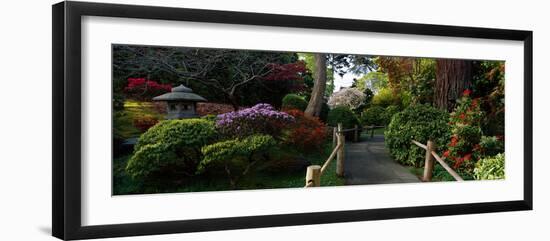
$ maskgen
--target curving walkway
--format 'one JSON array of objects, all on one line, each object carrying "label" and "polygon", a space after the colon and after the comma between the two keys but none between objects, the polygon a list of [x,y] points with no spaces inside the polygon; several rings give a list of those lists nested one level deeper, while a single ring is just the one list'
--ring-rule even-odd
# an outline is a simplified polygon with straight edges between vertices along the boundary
[{"label": "curving walkway", "polygon": [[402,183],[409,183],[420,182],[420,180],[407,169],[399,164],[391,158],[384,144],[384,135],[376,135],[372,138],[363,138],[361,142],[354,143],[350,142],[346,142],[344,168],[346,185],[373,184]]}]

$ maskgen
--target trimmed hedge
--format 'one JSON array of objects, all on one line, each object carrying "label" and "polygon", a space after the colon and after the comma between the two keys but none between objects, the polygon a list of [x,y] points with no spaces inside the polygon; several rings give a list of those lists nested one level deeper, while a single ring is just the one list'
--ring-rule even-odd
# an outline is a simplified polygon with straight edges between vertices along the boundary
[{"label": "trimmed hedge", "polygon": [[362,124],[367,125],[386,125],[387,123],[385,122],[384,115],[385,109],[382,107],[378,106],[374,106],[367,109],[365,109],[361,116],[361,120]]},{"label": "trimmed hedge", "polygon": [[282,100],[282,109],[286,110],[297,109],[304,112],[307,107],[308,103],[304,98],[298,95],[294,94],[287,94]]},{"label": "trimmed hedge", "polygon": [[[353,111],[347,107],[341,106],[333,108],[329,111],[328,118],[327,122],[329,126],[334,126],[334,127],[338,126],[338,123],[342,123],[344,129],[354,128],[356,124],[357,125],[361,125],[359,119]],[[347,140],[353,140],[354,132],[345,132],[344,135]]]},{"label": "trimmed hedge", "polygon": [[222,141],[203,147],[202,150],[204,157],[197,167],[197,174],[200,174],[206,171],[210,168],[222,167],[225,169],[227,177],[232,188],[236,188],[238,179],[243,176],[245,176],[252,167],[259,161],[266,161],[269,151],[276,146],[277,143],[273,137],[269,135],[253,135],[248,137]]},{"label": "trimmed hedge", "polygon": [[394,115],[399,112],[399,107],[395,105],[391,105],[385,108],[384,108],[380,106],[373,106],[369,108],[365,109],[361,116],[361,120],[362,124],[367,125],[381,125],[386,126],[390,123],[393,116]]},{"label": "trimmed hedge", "polygon": [[428,105],[419,105],[410,106],[403,111],[394,115],[385,132],[385,142],[395,160],[403,164],[419,167],[423,165],[425,154],[424,150],[411,143],[412,139],[422,143],[426,143],[430,139],[435,141],[438,147],[444,147],[450,136],[450,128],[447,123],[449,119],[449,114],[445,111],[437,109]]},{"label": "trimmed hedge", "polygon": [[134,178],[145,178],[153,174],[166,170],[184,170],[190,173],[194,173],[197,164],[202,158],[201,147],[213,141],[217,135],[213,122],[203,119],[186,119],[182,120],[169,120],[160,122],[141,135],[135,147],[133,156],[129,160],[125,170]]},{"label": "trimmed hedge", "polygon": [[276,145],[274,138],[268,135],[254,135],[244,138],[238,138],[219,142],[205,146],[201,149],[204,156],[199,165],[197,170],[198,174],[204,172],[208,166],[217,164],[230,165],[239,165],[239,159],[247,159],[244,161],[251,162],[254,158],[254,154],[265,152]]},{"label": "trimmed hedge", "polygon": [[400,109],[398,106],[394,105],[389,105],[391,106],[386,107],[382,115],[383,123],[387,126],[391,122],[392,118],[395,114],[399,113]]},{"label": "trimmed hedge", "polygon": [[329,111],[327,121],[330,126],[335,126],[339,125],[337,124],[342,122],[343,128],[353,128],[354,126],[359,124],[359,121],[356,115],[352,110],[347,107],[341,106],[333,108]]}]

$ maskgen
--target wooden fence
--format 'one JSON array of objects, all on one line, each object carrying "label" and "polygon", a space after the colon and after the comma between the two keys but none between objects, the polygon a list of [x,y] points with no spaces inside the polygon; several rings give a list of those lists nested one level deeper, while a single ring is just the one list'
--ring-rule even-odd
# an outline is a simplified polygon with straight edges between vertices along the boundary
[{"label": "wooden fence", "polygon": [[[361,130],[371,131],[371,138],[372,138],[374,134],[374,130],[377,129],[381,128],[385,128],[385,126],[373,126],[375,125],[367,126],[363,126],[361,127],[357,125],[356,124],[354,128],[347,129],[343,129],[342,132],[354,132],[354,134],[353,138],[354,142],[358,142],[359,140],[359,134]],[[337,138],[336,139],[337,132],[337,128],[333,128],[333,132],[332,136],[333,142],[333,147],[334,145],[335,147]]]},{"label": "wooden fence", "polygon": [[[338,124],[338,128],[333,128],[333,134],[332,136],[334,149],[322,166],[318,165],[311,165],[307,167],[304,187],[319,187],[321,178],[330,164],[332,160],[336,158],[336,175],[340,177],[344,176],[344,156],[345,140],[344,133],[354,131],[354,141],[358,141],[360,128],[357,124],[354,128],[348,129],[343,129],[342,124]],[[438,162],[456,181],[463,181],[459,174],[454,171],[436,152],[436,147],[434,142],[430,140],[425,144],[412,140],[412,143],[426,151],[425,158],[425,165],[422,180],[428,183],[432,179],[434,164],[434,160]],[[366,126],[362,128],[367,131],[371,130],[371,138],[373,135],[373,131],[378,128],[384,128],[384,126]]]},{"label": "wooden fence", "polygon": [[435,151],[436,147],[434,142],[430,140],[425,145],[417,141],[413,140],[412,139],[412,143],[421,148],[426,150],[425,159],[425,164],[423,176],[423,181],[427,182],[431,181],[433,172],[434,164],[434,159],[457,181],[463,181],[463,179],[450,167],[445,163],[444,159],[439,156]]},{"label": "wooden fence", "polygon": [[373,136],[374,130],[379,128],[383,128],[386,126],[367,126],[361,127],[357,125],[353,128],[347,129],[343,129],[341,123],[339,123],[337,128],[332,128],[333,132],[332,134],[333,146],[333,150],[327,159],[322,166],[316,165],[311,165],[307,167],[305,180],[306,182],[305,187],[316,187],[320,186],[320,179],[323,174],[332,160],[336,157],[336,175],[343,178],[344,172],[344,157],[345,139],[344,132],[354,132],[353,138],[356,143],[359,139],[359,134],[362,129],[364,130],[371,131],[371,137]]},{"label": "wooden fence", "polygon": [[344,148],[345,142],[344,131],[342,128],[342,124],[338,124],[338,128],[333,128],[333,142],[335,146],[333,150],[327,159],[322,166],[316,165],[311,165],[307,167],[306,174],[305,183],[305,187],[319,187],[320,183],[321,177],[325,172],[332,160],[336,157],[336,175],[342,177],[344,174]]}]

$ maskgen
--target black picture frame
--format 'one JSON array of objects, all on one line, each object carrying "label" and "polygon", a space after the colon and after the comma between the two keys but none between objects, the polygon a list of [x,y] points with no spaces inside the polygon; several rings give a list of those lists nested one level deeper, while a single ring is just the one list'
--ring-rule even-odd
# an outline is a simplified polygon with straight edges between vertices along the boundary
[{"label": "black picture frame", "polygon": [[[53,161],[52,230],[53,236],[63,239],[80,239],[191,232],[314,224],[436,216],[526,210],[532,210],[532,74],[533,58],[532,31],[511,30],[392,22],[344,19],[253,13],[128,5],[80,2],[61,2],[53,5],[53,44],[52,49],[53,77],[53,139]],[[141,222],[136,219],[136,223],[92,226],[81,226],[81,87],[81,16],[95,16],[219,23],[338,30],[365,31],[369,32],[476,38],[523,41],[524,45],[524,188],[523,199],[510,201],[377,209],[255,216],[155,222]]]}]

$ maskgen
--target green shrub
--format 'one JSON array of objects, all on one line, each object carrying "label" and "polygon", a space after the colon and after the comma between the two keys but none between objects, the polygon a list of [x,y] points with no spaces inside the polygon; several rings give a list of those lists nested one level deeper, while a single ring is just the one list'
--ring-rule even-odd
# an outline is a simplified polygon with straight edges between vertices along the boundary
[{"label": "green shrub", "polygon": [[219,142],[203,147],[201,150],[204,156],[197,169],[197,173],[202,173],[206,171],[208,167],[217,166],[223,166],[229,179],[231,186],[234,188],[239,177],[246,175],[250,168],[260,160],[264,160],[268,151],[276,145],[274,138],[268,135],[253,135],[248,137],[229,140]]},{"label": "green shrub", "polygon": [[208,121],[215,122],[217,119],[217,115],[212,114],[208,114],[203,116],[200,118]]},{"label": "green shrub", "polygon": [[399,107],[405,107],[411,104],[413,97],[409,92],[403,91],[395,93],[393,89],[387,88],[381,88],[373,97],[371,103],[372,105],[381,106],[385,108],[392,105],[396,105]]},{"label": "green shrub", "polygon": [[126,167],[126,171],[134,178],[144,178],[154,173],[158,173],[164,168],[178,165],[178,159],[173,147],[167,144],[163,143],[157,143],[155,144],[148,144],[143,146],[135,152],[129,161]]},{"label": "green shrub", "polygon": [[385,126],[389,125],[390,122],[393,115],[399,112],[399,107],[395,105],[391,105],[385,108],[384,108],[380,106],[373,106],[369,108],[364,111],[361,117],[361,120],[362,124],[367,125],[372,125]]},{"label": "green shrub", "polygon": [[492,157],[489,157],[481,159],[477,162],[474,171],[474,178],[477,180],[490,180],[505,179],[505,170],[504,166],[505,158],[503,153],[500,153]]},{"label": "green shrub", "polygon": [[445,111],[437,109],[428,105],[413,105],[394,115],[385,132],[385,142],[390,151],[390,153],[398,162],[419,167],[423,164],[425,154],[424,150],[411,143],[412,139],[422,143],[426,143],[430,139],[435,141],[437,146],[444,147],[450,135],[450,129],[447,123],[449,119],[449,114]]},{"label": "green shrub", "polygon": [[362,113],[361,118],[361,123],[364,125],[385,125],[384,113],[385,109],[383,107],[379,106],[374,106],[367,109]]},{"label": "green shrub", "polygon": [[444,181],[455,181],[454,177],[445,169],[439,164],[437,162],[434,166],[433,173],[433,180]]},{"label": "green shrub", "polygon": [[388,88],[381,88],[373,97],[371,102],[372,104],[377,106],[386,107],[392,105],[399,105],[401,104],[400,97],[394,93],[392,89]]},{"label": "green shrub", "polygon": [[342,122],[343,128],[353,128],[354,126],[359,124],[359,121],[357,117],[353,111],[347,107],[341,106],[333,108],[329,111],[327,121],[330,126],[335,126],[339,125],[337,124]]},{"label": "green shrub", "polygon": [[113,110],[118,111],[120,111],[124,109],[124,104],[125,98],[123,94],[118,93],[114,93],[113,96],[112,102],[113,108]]},{"label": "green shrub", "polygon": [[327,103],[325,102],[323,102],[321,107],[320,116],[319,114],[319,119],[326,123],[328,118],[328,114],[330,110],[330,109]]},{"label": "green shrub", "polygon": [[495,136],[482,136],[479,144],[482,151],[483,155],[489,156],[493,156],[499,153],[505,152],[504,151],[504,141]]},{"label": "green shrub", "polygon": [[135,147],[133,155],[128,162],[125,170],[134,178],[146,178],[151,175],[159,172],[168,171],[181,171],[194,174],[197,163],[202,159],[201,147],[209,143],[215,139],[216,133],[213,122],[202,119],[185,119],[183,120],[171,120],[163,121],[149,129],[148,131],[141,135]]},{"label": "green shrub", "polygon": [[392,117],[400,111],[400,109],[398,106],[394,105],[387,106],[383,113],[382,116],[383,122],[382,120],[383,125],[388,126],[391,121]]},{"label": "green shrub", "polygon": [[183,145],[191,147],[202,146],[210,142],[215,136],[217,134],[214,127],[214,122],[204,119],[183,119],[179,120],[165,120],[160,122],[141,135],[135,147],[136,152],[144,145],[153,144],[161,142],[171,144],[169,145],[181,146]]},{"label": "green shrub", "polygon": [[282,109],[288,110],[293,109],[297,109],[303,111],[306,109],[308,104],[306,100],[302,97],[298,95],[294,94],[287,94],[282,100]]},{"label": "green shrub", "polygon": [[[352,110],[347,107],[341,106],[330,109],[327,120],[327,125],[337,127],[338,123],[342,123],[344,129],[354,128],[355,126],[360,124],[359,118],[357,116]],[[344,135],[347,140],[353,140],[354,132],[345,132]]]}]

